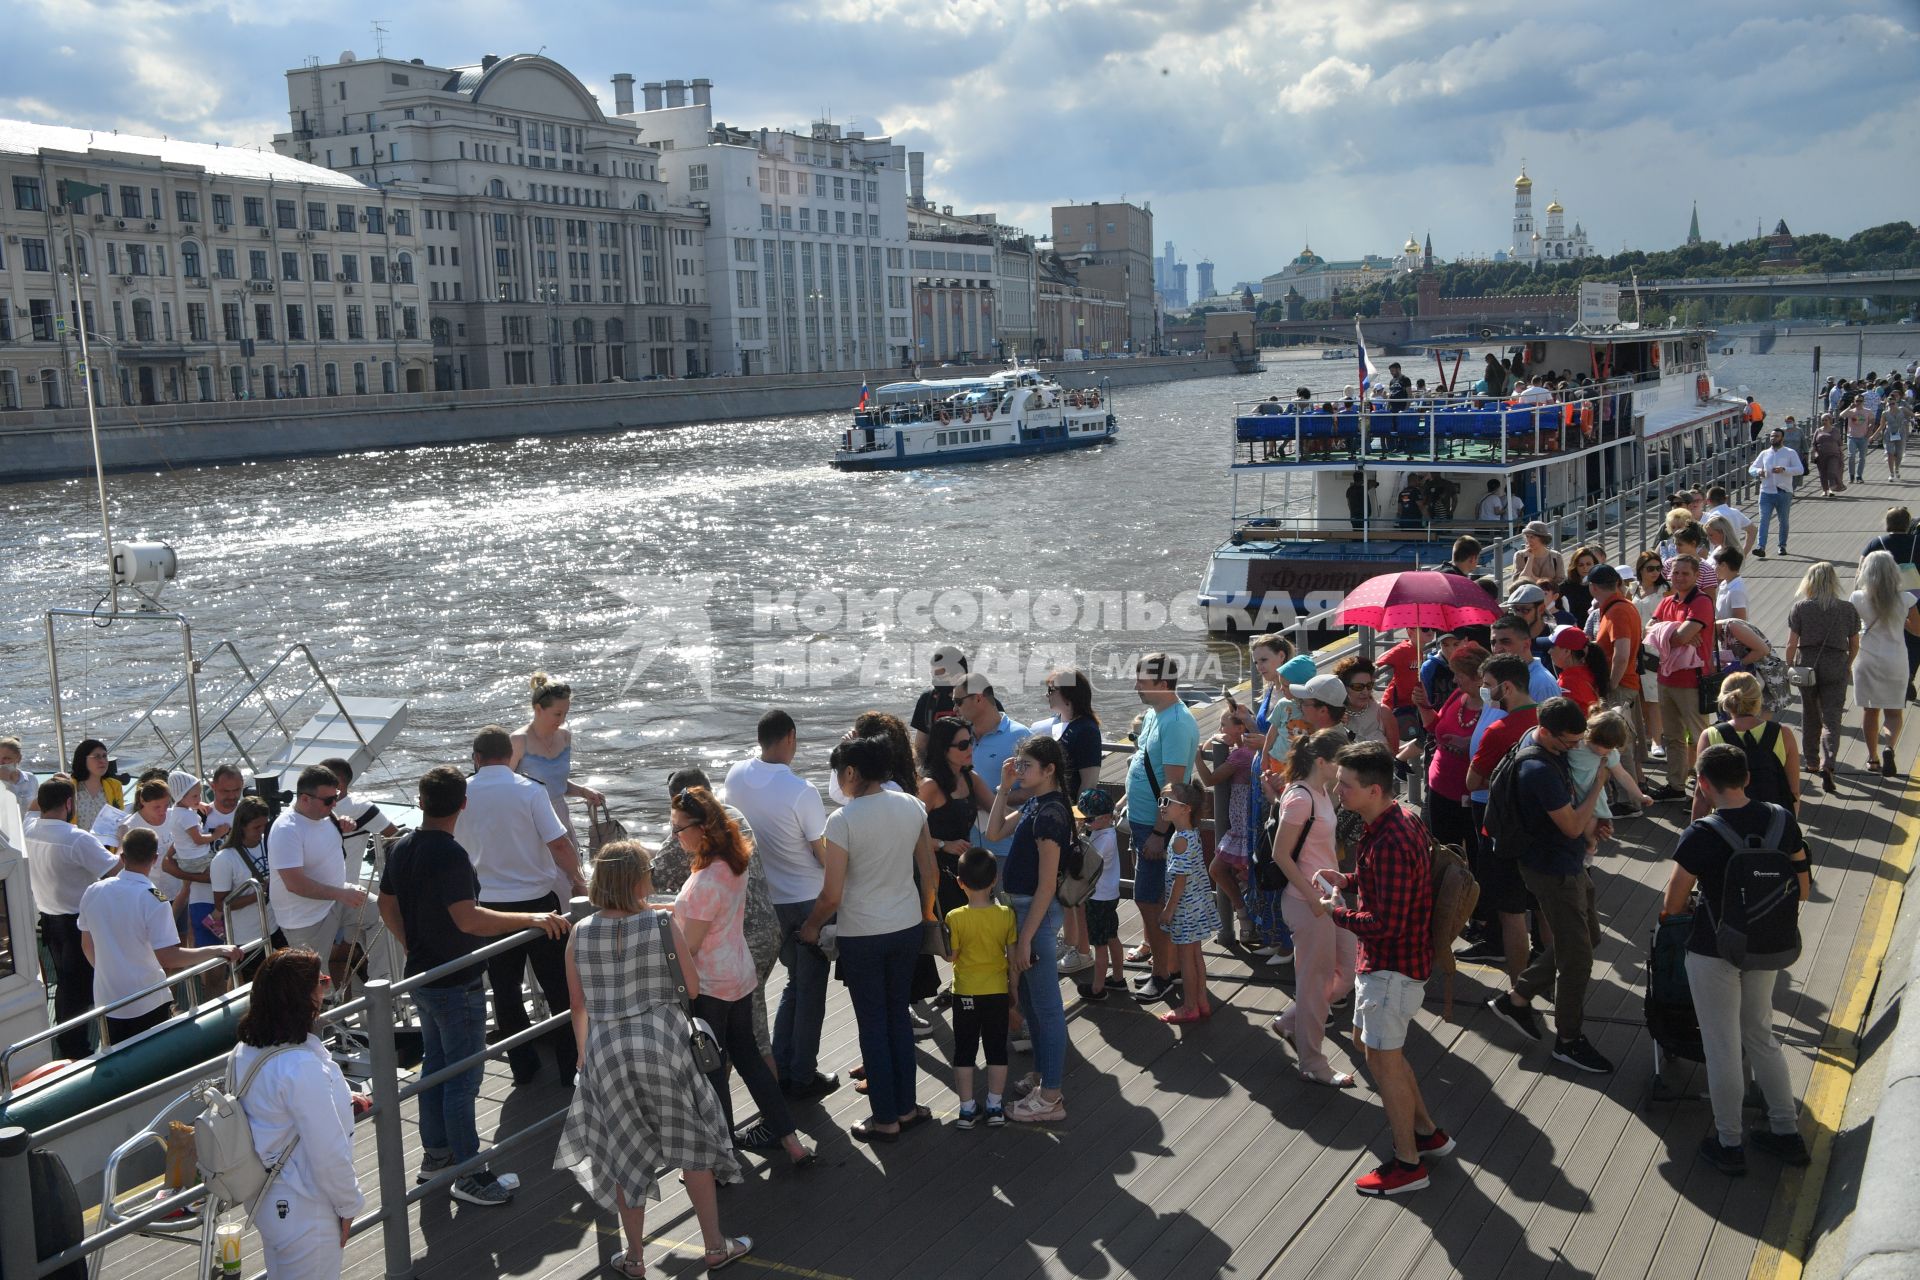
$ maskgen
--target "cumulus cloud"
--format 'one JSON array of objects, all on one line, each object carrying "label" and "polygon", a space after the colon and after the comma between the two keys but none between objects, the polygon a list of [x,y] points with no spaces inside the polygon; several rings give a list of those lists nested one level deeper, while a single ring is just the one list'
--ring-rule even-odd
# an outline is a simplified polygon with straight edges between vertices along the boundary
[{"label": "cumulus cloud", "polygon": [[[1045,229],[1052,203],[1123,197],[1154,204],[1157,240],[1176,239],[1189,259],[1213,256],[1223,283],[1277,269],[1310,235],[1329,256],[1392,251],[1412,232],[1431,232],[1446,257],[1506,247],[1512,178],[1526,156],[1544,199],[1555,191],[1604,249],[1674,244],[1696,197],[1710,235],[1785,215],[1794,226],[1842,232],[1911,213],[1920,184],[1898,159],[1920,107],[1912,66],[1920,48],[1912,0],[1844,0],[1811,9],[1800,0],[1619,0],[1602,15],[1543,10],[1528,0],[713,0],[701,7],[576,0],[568,23],[534,37],[523,4],[500,0],[421,0],[388,23],[388,54],[447,65],[546,46],[610,105],[609,76],[714,79],[716,115],[737,126],[795,126],[823,116],[925,149],[935,198]],[[286,117],[284,69],[349,48],[371,54],[374,39],[363,22],[264,0],[22,0],[10,13],[15,48],[75,47],[102,75],[76,79],[71,59],[22,60],[8,82],[8,114],[264,145]],[[1873,170],[1882,179],[1860,185],[1820,180],[1822,174]]]}]

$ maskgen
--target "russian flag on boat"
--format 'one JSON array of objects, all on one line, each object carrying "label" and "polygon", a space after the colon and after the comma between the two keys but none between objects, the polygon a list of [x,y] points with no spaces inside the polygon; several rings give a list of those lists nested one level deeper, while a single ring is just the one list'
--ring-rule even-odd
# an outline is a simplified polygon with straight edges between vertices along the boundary
[{"label": "russian flag on boat", "polygon": [[1359,372],[1359,394],[1363,404],[1369,401],[1373,375],[1377,372],[1369,357],[1360,320],[1357,316],[1355,322]]},{"label": "russian flag on boat", "polygon": [[863,380],[860,390],[859,399],[855,409],[860,410],[864,410],[868,405],[870,394],[870,387],[868,383]]}]

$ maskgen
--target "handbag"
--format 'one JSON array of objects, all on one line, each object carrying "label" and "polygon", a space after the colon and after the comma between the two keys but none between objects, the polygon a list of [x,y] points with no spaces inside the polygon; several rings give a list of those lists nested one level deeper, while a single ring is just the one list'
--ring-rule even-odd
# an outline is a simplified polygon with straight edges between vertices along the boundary
[{"label": "handbag", "polygon": [[924,921],[922,954],[951,962],[953,949],[951,928],[943,917]]},{"label": "handbag", "polygon": [[1698,710],[1704,716],[1712,717],[1718,714],[1718,699],[1725,676],[1718,648],[1718,621],[1708,626],[1712,636],[1709,663],[1700,670],[1698,689]]},{"label": "handbag", "polygon": [[1786,668],[1787,680],[1789,684],[1797,688],[1813,688],[1817,683],[1816,671],[1812,666],[1794,665]]},{"label": "handbag", "polygon": [[726,1061],[709,1024],[693,1014],[681,961],[673,940],[671,917],[661,912],[658,917],[662,944],[666,951],[679,1004],[689,1023],[689,1047],[696,1067],[703,1073],[710,1074],[722,1069]]},{"label": "handbag", "polygon": [[629,833],[622,823],[612,817],[603,800],[598,806],[589,806],[588,821],[588,847],[590,856],[597,856],[604,846],[613,842],[628,839]]}]

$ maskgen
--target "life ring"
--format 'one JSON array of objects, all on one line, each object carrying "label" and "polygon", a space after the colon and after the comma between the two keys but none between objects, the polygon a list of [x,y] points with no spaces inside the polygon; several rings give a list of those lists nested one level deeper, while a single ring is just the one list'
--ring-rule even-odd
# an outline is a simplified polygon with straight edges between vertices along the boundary
[{"label": "life ring", "polygon": [[1544,343],[1527,343],[1525,349],[1525,363],[1529,366],[1543,364],[1546,359],[1546,349]]},{"label": "life ring", "polygon": [[950,410],[942,410],[938,415],[938,420],[943,424],[951,423],[952,418],[952,414]]},{"label": "life ring", "polygon": [[995,412],[994,408],[990,406],[983,411],[983,421],[990,421],[993,419]]},{"label": "life ring", "polygon": [[971,423],[973,417],[973,411],[971,407],[968,407],[963,410],[962,418],[963,422]]},{"label": "life ring", "polygon": [[1700,403],[1707,403],[1711,398],[1711,381],[1708,375],[1703,372],[1696,377],[1696,393]]}]

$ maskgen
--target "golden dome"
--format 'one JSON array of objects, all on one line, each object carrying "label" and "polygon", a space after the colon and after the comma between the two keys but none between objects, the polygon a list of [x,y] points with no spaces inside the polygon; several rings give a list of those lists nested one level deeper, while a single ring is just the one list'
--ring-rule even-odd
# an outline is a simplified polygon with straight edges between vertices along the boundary
[{"label": "golden dome", "polygon": [[1530,189],[1533,184],[1531,180],[1523,170],[1514,183],[1516,188]]},{"label": "golden dome", "polygon": [[1420,246],[1414,238],[1410,237],[1403,247],[1403,251],[1408,255],[1420,253]]},{"label": "golden dome", "polygon": [[1564,213],[1564,207],[1556,200],[1546,206],[1546,212],[1550,214]]}]

